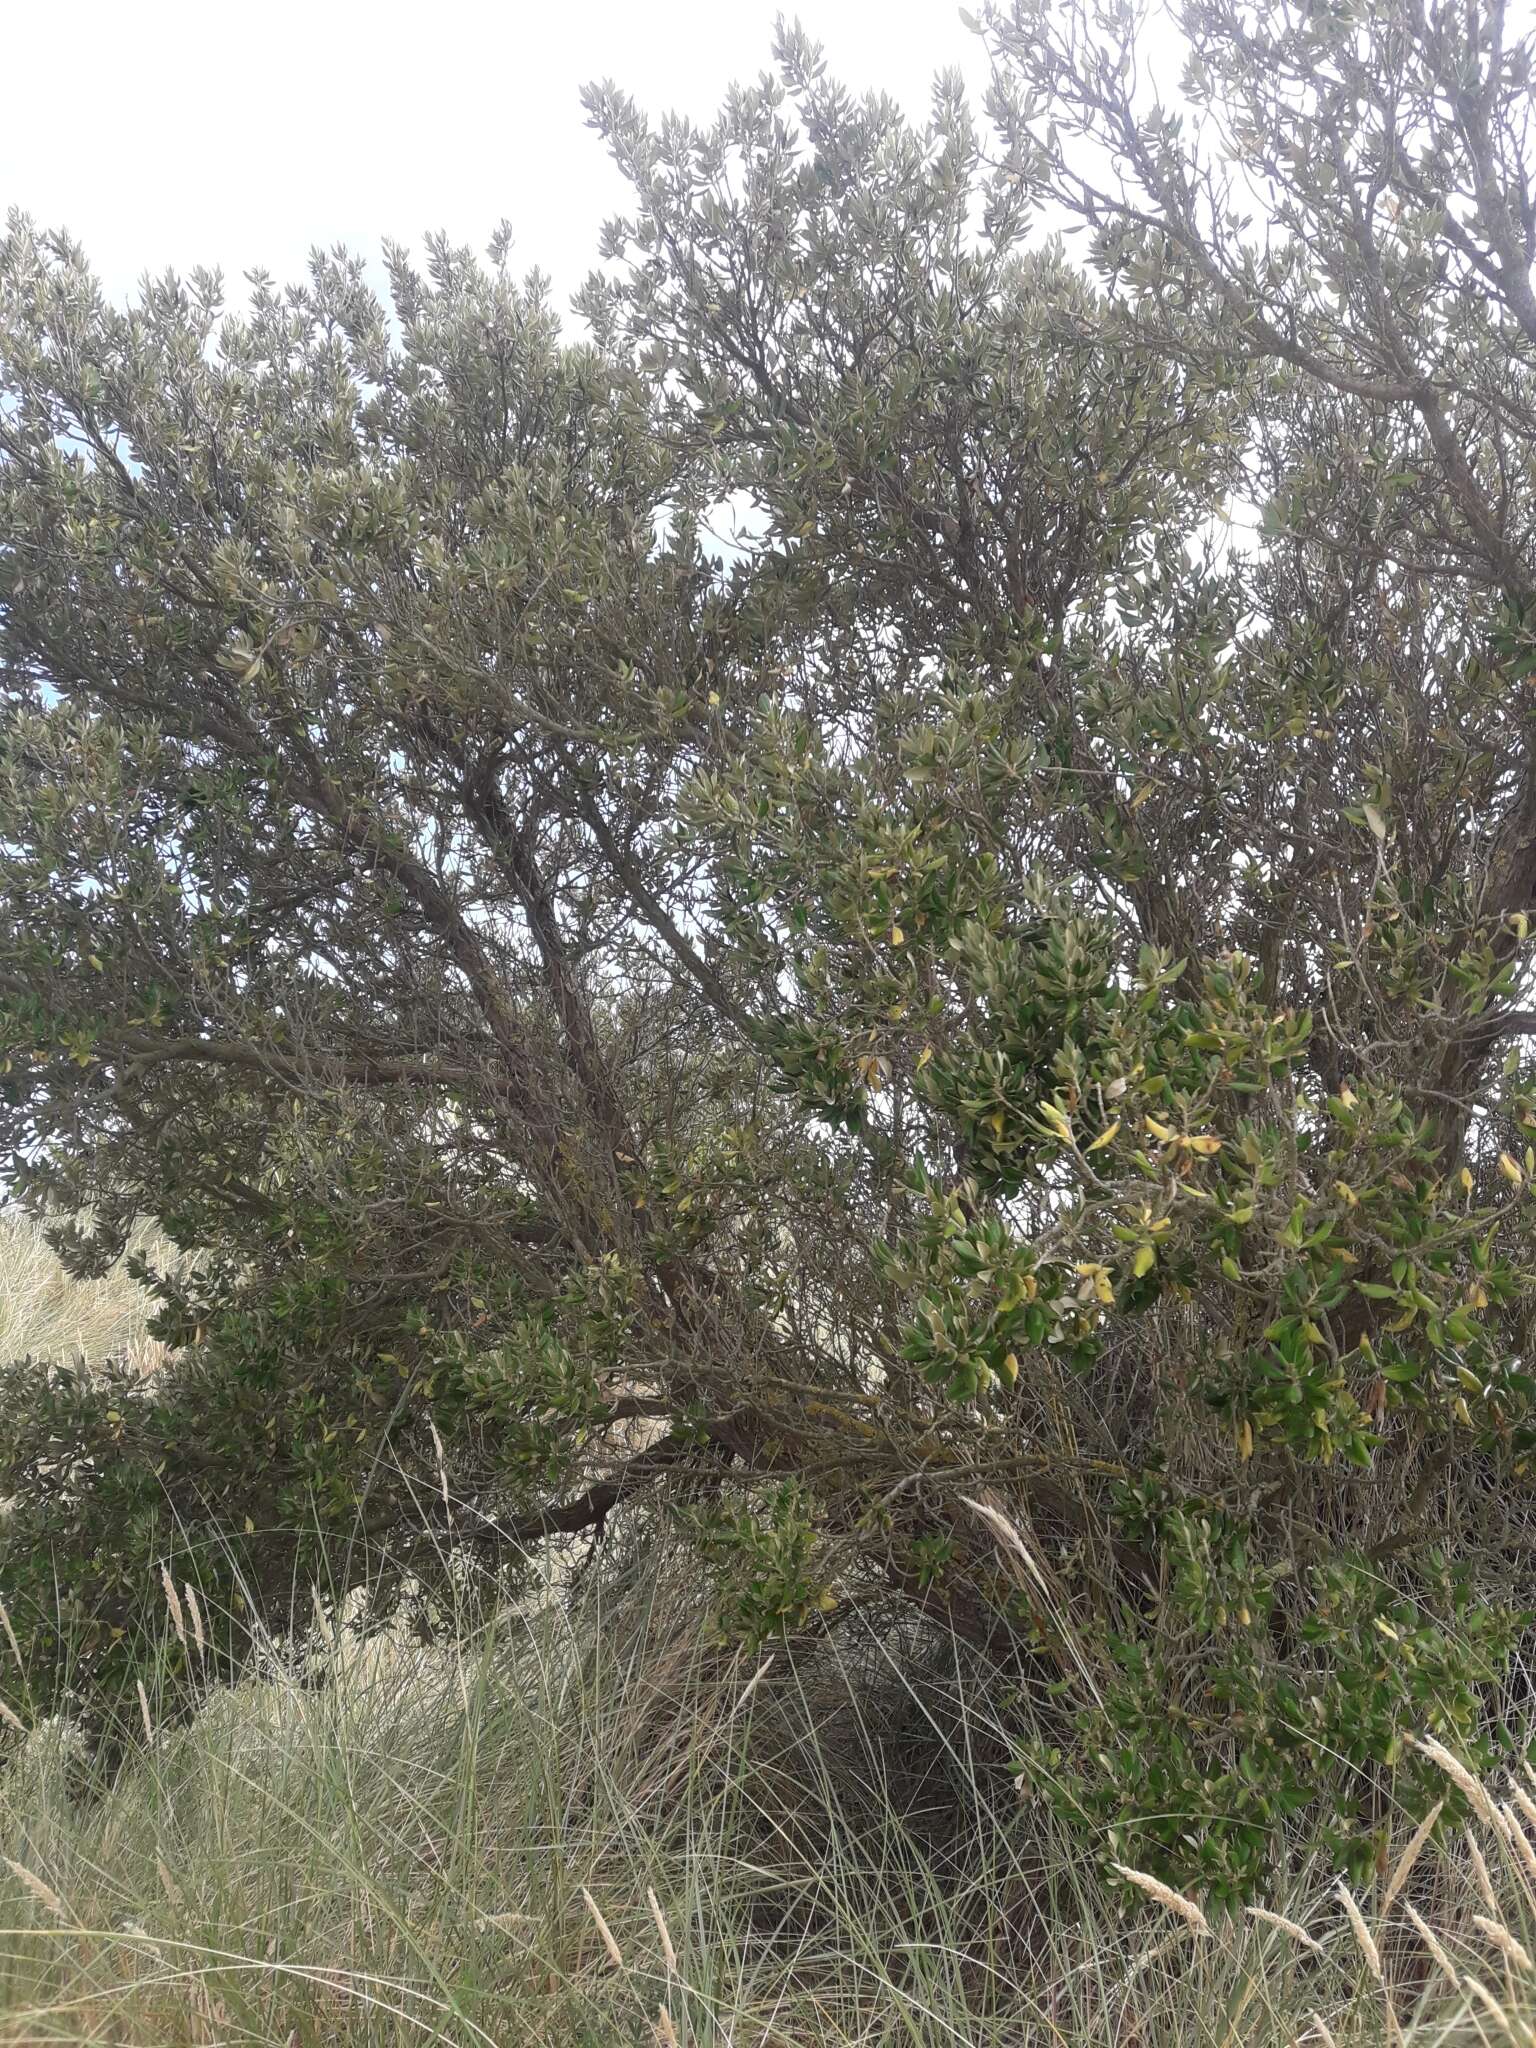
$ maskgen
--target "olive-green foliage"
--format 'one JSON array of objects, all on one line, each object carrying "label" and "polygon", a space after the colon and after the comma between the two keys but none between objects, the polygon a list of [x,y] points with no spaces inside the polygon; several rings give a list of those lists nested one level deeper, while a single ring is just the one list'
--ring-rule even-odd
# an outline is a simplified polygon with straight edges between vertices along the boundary
[{"label": "olive-green foliage", "polygon": [[[144,1604],[195,1578],[214,1617],[204,1651],[177,1643],[187,1697],[370,1557],[375,1612],[438,1592],[469,1549],[516,1582],[527,1546],[655,1495],[697,1544],[726,1633],[750,1642],[921,1610],[1004,1664],[1023,1778],[1112,1855],[1226,1897],[1251,1890],[1290,1829],[1368,1869],[1394,1808],[1431,1800],[1417,1731],[1490,1758],[1530,1537],[1536,1082],[1525,1006],[1536,895],[1536,584],[1528,54],[1476,0],[1327,11],[1190,0],[1184,112],[1149,103],[1129,17],[1024,0],[981,23],[996,65],[986,136],[948,79],[923,130],[834,86],[798,31],[708,130],[649,122],[608,86],[588,106],[634,189],[565,341],[537,283],[434,242],[425,275],[392,250],[387,307],[341,254],[223,319],[217,279],[154,282],[126,313],[105,305],[78,249],[16,219],[0,254],[1,1114],[27,1195],[96,1218],[68,1252],[82,1270],[149,1214],[197,1266],[157,1282],[175,1365],[152,1381],[18,1366],[0,1394],[6,1580],[27,1674],[7,1695],[22,1718],[68,1694],[119,1744],[134,1718]],[[1046,202],[1088,229],[1078,266],[1035,223]],[[724,565],[703,536],[733,506],[747,515]]]}]

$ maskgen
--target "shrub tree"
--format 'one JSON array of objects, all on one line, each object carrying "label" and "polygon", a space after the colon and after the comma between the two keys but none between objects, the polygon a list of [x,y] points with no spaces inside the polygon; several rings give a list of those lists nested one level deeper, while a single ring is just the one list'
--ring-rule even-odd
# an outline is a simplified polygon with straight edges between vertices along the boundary
[{"label": "shrub tree", "polygon": [[156,1643],[189,1698],[328,1587],[367,1575],[376,1616],[472,1546],[517,1572],[533,1544],[652,1502],[696,1541],[723,1632],[749,1643],[919,1610],[986,1650],[1016,1699],[1023,1784],[1082,1822],[1096,1850],[1232,1897],[1296,1825],[1368,1868],[1390,1812],[1444,1790],[1408,1738],[1426,1730],[1487,1761],[1529,1538],[1535,1085],[1525,995],[1536,890],[1536,573],[1529,53],[1480,0],[1367,0],[1350,10],[1190,0],[1182,89],[1144,76],[1170,46],[1122,11],[1025,0],[980,22],[995,68],[985,128],[944,77],[926,127],[837,88],[798,31],[709,129],[649,122],[608,86],[588,106],[633,189],[566,339],[540,285],[437,240],[422,274],[392,248],[386,301],[341,252],[224,316],[216,277],[149,282],[126,312],[107,305],[75,245],[15,218],[0,254],[0,1106],[16,1179],[81,1267],[109,1260],[142,1214],[197,1260],[157,1286],[174,1365],[151,1379],[15,1365],[0,1395],[3,1580],[23,1663],[2,1684],[19,1720],[60,1702],[121,1727],[168,1584],[199,1586],[198,1621]]}]

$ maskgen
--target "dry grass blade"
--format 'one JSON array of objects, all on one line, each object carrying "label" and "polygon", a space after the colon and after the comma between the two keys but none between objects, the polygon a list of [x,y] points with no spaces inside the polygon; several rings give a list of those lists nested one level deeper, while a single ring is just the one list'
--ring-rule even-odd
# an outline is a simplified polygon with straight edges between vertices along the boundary
[{"label": "dry grass blade", "polygon": [[1131,1959],[1118,1983],[1121,1991],[1127,1990],[1138,1977],[1181,1946],[1186,1938],[1180,1927]]},{"label": "dry grass blade", "polygon": [[663,2005],[659,2008],[654,2030],[654,2038],[659,2048],[680,2048],[679,2038],[668,2007]]},{"label": "dry grass blade", "polygon": [[1102,1707],[1102,1698],[1090,1664],[1076,1633],[1069,1623],[1057,1590],[1029,1547],[1014,1522],[992,1501],[962,1494],[959,1500],[984,1522],[1002,1549],[1004,1556],[1023,1568],[1026,1583],[1039,1593],[1055,1623],[1063,1644],[1070,1654],[1089,1695]]},{"label": "dry grass blade", "polygon": [[434,1449],[444,1510],[451,1520],[452,1507],[446,1462],[445,1449],[435,1420],[428,1416],[428,1425]]},{"label": "dry grass blade", "polygon": [[1052,1588],[1016,1526],[996,1506],[973,1497],[962,1495],[960,1501],[983,1520],[1006,1549],[1019,1559],[1038,1588],[1047,1598],[1051,1597]]},{"label": "dry grass blade", "polygon": [[732,1720],[747,1703],[764,1680],[776,1661],[776,1653],[770,1653],[763,1661],[734,1703],[727,1718]]},{"label": "dry grass blade", "polygon": [[1309,2030],[1299,2038],[1297,2048],[1301,2048],[1301,2043],[1311,2040],[1315,2040],[1322,2044],[1322,2048],[1337,2048],[1337,2043],[1331,2030],[1319,2013],[1313,2012],[1308,2014]]},{"label": "dry grass blade", "polygon": [[[95,1365],[113,1356],[127,1359],[148,1374],[164,1359],[166,1349],[146,1334],[145,1323],[150,1301],[123,1261],[98,1278],[88,1280],[68,1272],[48,1240],[45,1223],[35,1217],[8,1210],[0,1219],[0,1357],[28,1356],[62,1362],[83,1356]],[[131,1249],[154,1253],[159,1262],[169,1249],[151,1227],[136,1228],[128,1242]]]},{"label": "dry grass blade", "polygon": [[0,1722],[14,1731],[20,1733],[26,1733],[25,1725],[17,1714],[4,1700],[0,1700]]},{"label": "dry grass blade", "polygon": [[327,1650],[334,1651],[337,1647],[337,1637],[318,1585],[311,1583],[311,1608],[314,1626],[318,1637]]},{"label": "dry grass blade", "polygon": [[18,1670],[23,1670],[23,1661],[16,1636],[4,1601],[0,1599],[0,1624]]}]

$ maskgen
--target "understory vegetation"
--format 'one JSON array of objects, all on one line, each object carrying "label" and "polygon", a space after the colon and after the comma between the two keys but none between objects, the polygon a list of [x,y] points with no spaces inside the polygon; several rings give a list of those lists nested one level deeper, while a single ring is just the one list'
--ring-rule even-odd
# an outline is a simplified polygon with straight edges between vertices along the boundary
[{"label": "understory vegetation", "polygon": [[[58,1723],[33,1732],[0,1787],[0,2042],[289,2045],[422,2042],[563,2048],[921,2048],[1123,2043],[1526,2042],[1536,2018],[1536,1778],[1468,1781],[1470,1826],[1434,1837],[1395,1814],[1383,1835],[1391,1859],[1357,1895],[1341,1889],[1326,1858],[1300,1856],[1245,1913],[1207,1918],[1197,1903],[1139,1872],[1116,1899],[1039,1803],[1020,1803],[1006,1760],[1019,1732],[989,1672],[939,1632],[902,1643],[881,1632],[753,1655],[702,1647],[699,1592],[686,1555],[649,1541],[519,1612],[444,1614],[437,1641],[359,1640],[320,1621],[303,1647],[266,1645],[255,1672],[197,1712],[162,1724],[157,1669],[173,1672],[185,1608],[143,1645],[145,1741],[105,1795],[81,1798],[79,1740]],[[1448,1798],[1459,1790],[1455,1761],[1434,1763]]]},{"label": "understory vegetation", "polygon": [[1495,0],[1185,0],[1172,23],[1094,0],[996,0],[973,25],[991,67],[983,108],[941,76],[925,123],[840,87],[798,27],[709,126],[651,118],[607,83],[585,105],[629,192],[571,309],[492,247],[318,253],[302,282],[161,277],[115,306],[70,236],[14,213],[0,242],[0,1168],[73,1282],[18,1281],[41,1324],[0,1363],[0,1781],[10,1817],[18,2040],[165,2028],[481,2038],[879,2041],[1432,2030],[1529,2029],[1531,1551],[1536,1538],[1536,180],[1531,51]]},{"label": "understory vegetation", "polygon": [[[0,1784],[0,2043],[39,2044],[453,2044],[563,2048],[929,2048],[1054,2043],[1524,2042],[1536,2025],[1536,1773],[1476,1783],[1448,1755],[1429,1759],[1443,1796],[1467,1800],[1469,1826],[1449,1832],[1388,1817],[1385,1861],[1356,1897],[1324,1858],[1300,1854],[1247,1912],[1220,1916],[1140,1872],[1115,1897],[1040,1800],[1021,1800],[1010,1763],[1019,1735],[997,1671],[936,1625],[901,1636],[881,1627],[754,1652],[709,1642],[711,1613],[686,1548],[644,1520],[561,1560],[522,1604],[449,1595],[429,1632],[360,1630],[367,1599],[309,1587],[307,1619],[287,1640],[261,1639],[247,1676],[186,1718],[177,1668],[209,1623],[194,1594],[156,1587],[158,1618],[139,1648],[141,1744],[108,1791],[94,1788],[78,1730],[55,1718],[28,1733]],[[9,1231],[7,1283],[47,1272],[33,1234]],[[71,1284],[37,1287],[29,1342],[41,1350]],[[97,1341],[122,1343],[134,1293],[122,1287]],[[80,1326],[101,1298],[85,1289]]]}]

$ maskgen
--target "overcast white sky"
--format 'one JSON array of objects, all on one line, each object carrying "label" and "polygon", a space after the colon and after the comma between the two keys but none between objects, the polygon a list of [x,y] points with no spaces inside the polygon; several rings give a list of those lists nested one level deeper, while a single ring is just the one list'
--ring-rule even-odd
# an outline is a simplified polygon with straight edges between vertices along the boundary
[{"label": "overcast white sky", "polygon": [[[548,270],[563,304],[595,259],[599,223],[622,204],[622,185],[581,113],[580,86],[609,75],[654,114],[671,107],[701,118],[713,112],[731,79],[754,77],[766,65],[778,0],[451,0],[402,7],[396,0],[273,0],[256,7],[211,0],[84,0],[68,9],[33,6],[9,9],[2,49],[12,84],[0,133],[0,200],[81,237],[114,298],[127,295],[142,271],[219,264],[233,288],[251,267],[297,276],[312,244],[341,241],[372,255],[385,235],[415,243],[432,227],[481,248],[503,215],[515,227],[514,263]],[[788,7],[826,47],[831,68],[857,88],[881,87],[921,115],[935,69],[959,64],[980,92],[986,70],[976,38],[960,23],[957,0],[804,0]]]}]

